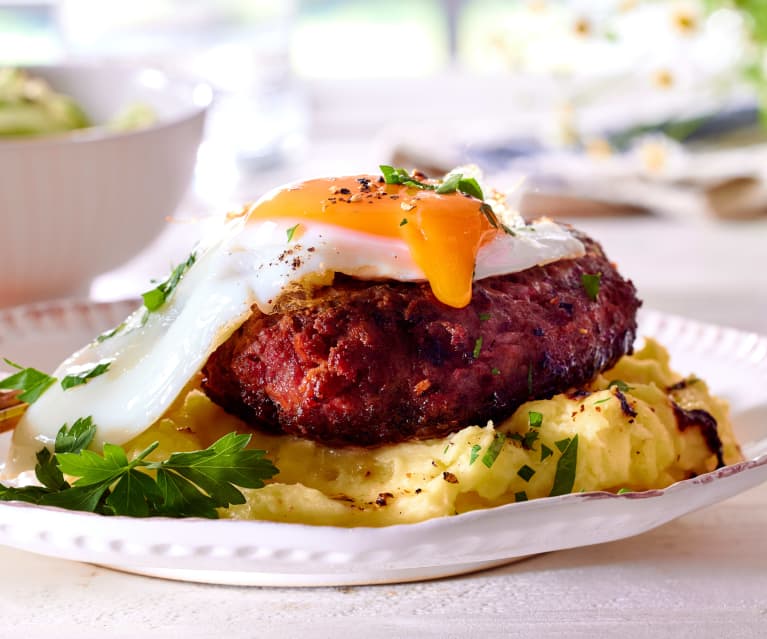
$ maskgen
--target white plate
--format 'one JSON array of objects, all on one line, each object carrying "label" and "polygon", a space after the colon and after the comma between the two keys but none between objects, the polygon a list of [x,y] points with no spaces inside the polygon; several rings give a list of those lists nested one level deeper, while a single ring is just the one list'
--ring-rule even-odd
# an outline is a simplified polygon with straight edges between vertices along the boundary
[{"label": "white plate", "polygon": [[[541,499],[414,524],[379,528],[350,529],[252,521],[108,517],[15,503],[0,503],[0,544],[52,556],[100,564],[131,572],[183,580],[240,585],[308,586],[366,584],[425,579],[463,573],[504,563],[532,554],[610,541],[642,533],[689,512],[724,499],[767,480],[767,403],[763,389],[767,386],[767,338],[652,312],[642,313],[639,333],[656,337],[671,350],[674,367],[684,373],[695,372],[732,403],[733,420],[747,461],[659,490],[630,494],[586,493]],[[103,304],[61,302],[0,311],[0,354],[48,370],[62,357],[103,330],[120,322],[133,306],[130,302]]]}]

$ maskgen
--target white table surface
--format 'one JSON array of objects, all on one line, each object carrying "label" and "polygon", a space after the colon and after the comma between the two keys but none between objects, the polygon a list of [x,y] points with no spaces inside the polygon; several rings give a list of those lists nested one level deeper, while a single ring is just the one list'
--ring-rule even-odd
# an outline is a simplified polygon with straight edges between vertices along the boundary
[{"label": "white table surface", "polygon": [[[686,637],[767,637],[767,484],[634,538],[540,556],[486,572],[424,583],[361,587],[301,589],[220,587],[155,580],[0,547],[0,637],[185,637],[336,637],[340,635],[375,637],[561,636]],[[767,221],[737,225],[711,222],[686,223],[644,218],[590,221],[578,224],[602,241],[609,255],[636,284],[648,307],[767,334]],[[255,198],[267,187],[302,176],[371,170],[382,160],[374,132],[357,128],[342,135],[327,123],[316,131],[301,161],[248,179],[231,195],[232,201]],[[96,280],[91,293],[100,300],[142,292],[147,281],[187,254],[196,236],[195,227],[183,224],[170,227],[151,247],[125,267]],[[191,195],[179,213],[183,216],[198,214],[204,207]]]}]

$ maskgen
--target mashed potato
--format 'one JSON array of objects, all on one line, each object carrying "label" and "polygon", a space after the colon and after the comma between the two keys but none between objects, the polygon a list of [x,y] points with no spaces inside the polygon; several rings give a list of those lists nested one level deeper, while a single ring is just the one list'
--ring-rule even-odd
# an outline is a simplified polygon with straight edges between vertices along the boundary
[{"label": "mashed potato", "polygon": [[[702,416],[701,409],[715,419],[723,463],[730,464],[742,459],[728,419],[726,403],[711,396],[704,382],[695,378],[684,379],[670,370],[668,353],[653,340],[649,340],[636,354],[622,358],[617,365],[583,389],[522,405],[509,419],[498,425],[470,426],[446,438],[384,446],[376,449],[333,449],[306,440],[253,433],[252,447],[264,449],[281,472],[263,489],[246,491],[247,503],[220,513],[225,517],[340,526],[380,526],[412,522],[546,496],[559,492],[639,490],[662,488],[680,480],[713,470],[719,462],[705,426],[683,417]],[[240,421],[225,412],[193,387],[150,429],[125,447],[135,454],[153,441],[160,440],[157,459],[175,451],[199,449],[230,431],[252,432]]]}]

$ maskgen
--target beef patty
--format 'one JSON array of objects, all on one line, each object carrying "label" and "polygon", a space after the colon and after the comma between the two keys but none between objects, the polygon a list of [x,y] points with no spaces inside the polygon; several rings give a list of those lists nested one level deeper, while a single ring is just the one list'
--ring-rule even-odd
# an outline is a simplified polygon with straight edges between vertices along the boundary
[{"label": "beef patty", "polygon": [[[204,369],[203,388],[210,398],[257,429],[291,434],[335,446],[352,445],[367,446],[444,436],[469,425],[504,419],[526,400],[545,398],[587,382],[633,349],[639,303],[632,283],[622,278],[594,240],[578,235],[586,247],[587,255],[474,282],[471,304],[458,310],[438,302],[427,283],[365,282],[337,275],[333,286],[319,290],[310,304],[287,312],[266,315],[257,311],[210,357]],[[591,299],[581,276],[602,274],[596,299]]]}]

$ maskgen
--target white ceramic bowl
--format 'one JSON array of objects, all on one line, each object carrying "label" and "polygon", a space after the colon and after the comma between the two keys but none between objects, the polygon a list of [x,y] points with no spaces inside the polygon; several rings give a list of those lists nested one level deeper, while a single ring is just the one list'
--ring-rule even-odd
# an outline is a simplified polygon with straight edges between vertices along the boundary
[{"label": "white ceramic bowl", "polygon": [[92,277],[116,266],[139,251],[160,231],[166,217],[174,212],[190,182],[203,129],[205,114],[213,93],[206,85],[170,76],[157,70],[106,66],[53,66],[29,68],[30,72],[47,80],[58,91],[72,96],[96,124],[106,122],[127,106],[139,102],[149,105],[159,117],[153,126],[129,132],[114,132],[100,126],[75,132],[31,139],[0,139],[0,306],[53,297],[85,293]]}]

